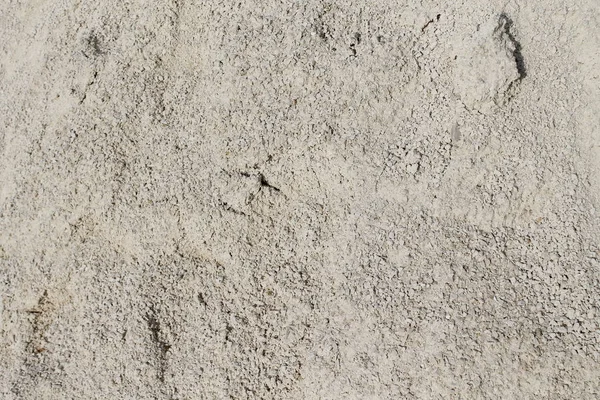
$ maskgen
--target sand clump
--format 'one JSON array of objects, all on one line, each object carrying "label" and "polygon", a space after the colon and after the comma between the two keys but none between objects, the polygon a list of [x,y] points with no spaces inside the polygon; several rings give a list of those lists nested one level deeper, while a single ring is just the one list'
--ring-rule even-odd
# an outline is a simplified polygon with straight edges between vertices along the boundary
[{"label": "sand clump", "polygon": [[511,91],[519,80],[525,76],[525,69],[519,49],[520,45],[515,41],[509,31],[510,21],[505,15],[492,17],[488,22],[477,27],[477,32],[461,41],[458,51],[455,83],[456,89],[461,99],[468,108],[486,112],[490,112],[493,106],[502,106],[509,100]]}]

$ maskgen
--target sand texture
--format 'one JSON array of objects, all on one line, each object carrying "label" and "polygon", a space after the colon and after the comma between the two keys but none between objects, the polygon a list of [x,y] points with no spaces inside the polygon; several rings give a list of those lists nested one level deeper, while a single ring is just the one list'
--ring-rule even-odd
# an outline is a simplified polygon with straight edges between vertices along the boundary
[{"label": "sand texture", "polygon": [[579,399],[600,400],[600,4],[599,0],[467,1],[414,0],[266,1],[119,0],[1,0],[0,5],[0,400],[110,399]]}]

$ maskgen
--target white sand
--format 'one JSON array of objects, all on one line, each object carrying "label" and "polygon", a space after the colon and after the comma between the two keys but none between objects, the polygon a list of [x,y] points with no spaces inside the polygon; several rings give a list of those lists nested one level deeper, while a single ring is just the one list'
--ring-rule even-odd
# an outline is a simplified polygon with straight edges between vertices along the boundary
[{"label": "white sand", "polygon": [[2,0],[0,8],[0,399],[600,399],[600,168],[600,3],[596,0],[477,1],[259,1],[219,2],[180,0]]}]

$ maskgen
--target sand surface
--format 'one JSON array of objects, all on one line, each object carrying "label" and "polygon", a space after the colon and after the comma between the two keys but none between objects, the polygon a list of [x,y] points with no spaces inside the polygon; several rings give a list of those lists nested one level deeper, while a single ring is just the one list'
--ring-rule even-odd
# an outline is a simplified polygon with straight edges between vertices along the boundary
[{"label": "sand surface", "polygon": [[600,399],[600,15],[599,0],[470,1],[410,0],[275,1],[1,0],[0,5],[0,399]]}]

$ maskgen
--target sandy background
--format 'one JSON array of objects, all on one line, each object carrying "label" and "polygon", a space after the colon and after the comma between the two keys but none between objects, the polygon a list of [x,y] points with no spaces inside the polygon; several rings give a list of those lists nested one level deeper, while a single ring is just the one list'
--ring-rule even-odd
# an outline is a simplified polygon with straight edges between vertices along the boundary
[{"label": "sandy background", "polygon": [[281,1],[4,0],[0,2],[0,399],[600,399],[600,146],[600,4],[597,0],[477,1]]}]

